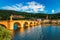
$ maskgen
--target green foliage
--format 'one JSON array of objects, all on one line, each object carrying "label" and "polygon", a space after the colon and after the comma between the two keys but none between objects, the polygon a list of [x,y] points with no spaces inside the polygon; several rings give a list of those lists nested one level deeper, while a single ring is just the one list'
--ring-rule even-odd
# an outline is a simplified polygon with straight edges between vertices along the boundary
[{"label": "green foliage", "polygon": [[0,20],[9,20],[11,18],[9,18],[11,14],[14,15],[20,15],[24,17],[25,18],[15,18],[18,19],[22,19],[20,20],[24,19],[22,20],[27,19],[33,19],[31,18],[35,19],[39,18],[44,19],[46,19],[47,14],[49,17],[49,19],[60,19],[60,13],[51,14],[45,13],[46,14],[42,13],[32,13],[20,12],[9,10],[0,10],[0,17],[2,17]]},{"label": "green foliage", "polygon": [[0,27],[0,40],[11,40],[11,36],[10,31],[5,28],[1,26]]}]

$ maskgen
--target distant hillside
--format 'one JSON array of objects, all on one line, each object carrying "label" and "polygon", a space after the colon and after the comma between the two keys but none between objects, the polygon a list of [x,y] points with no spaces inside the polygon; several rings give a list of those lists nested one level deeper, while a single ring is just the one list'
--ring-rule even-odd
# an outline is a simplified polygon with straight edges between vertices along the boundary
[{"label": "distant hillside", "polygon": [[[54,14],[50,14],[38,13],[32,13],[20,12],[9,10],[0,10],[0,19],[7,20],[9,19],[10,15],[20,15],[24,17],[24,19],[37,19],[38,18],[45,19],[48,14],[49,18],[50,19],[60,19],[60,13]],[[18,19],[20,18],[15,18]]]}]

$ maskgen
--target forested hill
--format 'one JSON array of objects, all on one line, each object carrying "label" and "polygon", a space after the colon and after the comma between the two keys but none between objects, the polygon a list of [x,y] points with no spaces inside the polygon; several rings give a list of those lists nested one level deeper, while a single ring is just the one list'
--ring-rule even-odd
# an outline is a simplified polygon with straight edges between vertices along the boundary
[{"label": "forested hill", "polygon": [[45,19],[48,14],[50,20],[51,19],[60,19],[60,13],[54,14],[50,14],[38,13],[32,13],[20,12],[9,10],[0,10],[0,19],[4,20],[8,20],[11,14],[12,15],[20,15],[24,17],[26,19],[39,19],[37,18]]}]

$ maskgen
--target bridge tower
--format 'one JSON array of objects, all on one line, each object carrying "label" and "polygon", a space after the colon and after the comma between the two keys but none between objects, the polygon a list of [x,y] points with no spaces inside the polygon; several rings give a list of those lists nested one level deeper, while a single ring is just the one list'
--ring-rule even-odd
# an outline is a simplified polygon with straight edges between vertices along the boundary
[{"label": "bridge tower", "polygon": [[48,19],[48,15],[47,14],[46,19]]},{"label": "bridge tower", "polygon": [[13,30],[13,18],[12,20],[13,15],[11,15],[10,18],[9,23],[9,27],[11,28],[8,28]]},{"label": "bridge tower", "polygon": [[10,16],[10,21],[12,21],[12,19],[13,15]]}]

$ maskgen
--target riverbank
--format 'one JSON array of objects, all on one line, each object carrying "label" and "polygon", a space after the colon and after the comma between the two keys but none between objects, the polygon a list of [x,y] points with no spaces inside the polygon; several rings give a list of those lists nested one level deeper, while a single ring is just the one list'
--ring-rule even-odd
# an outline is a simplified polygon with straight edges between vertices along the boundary
[{"label": "riverbank", "polygon": [[44,24],[49,24],[47,23],[52,24],[60,24],[60,19],[56,20],[52,20],[46,19],[45,20],[41,20],[41,23]]}]

